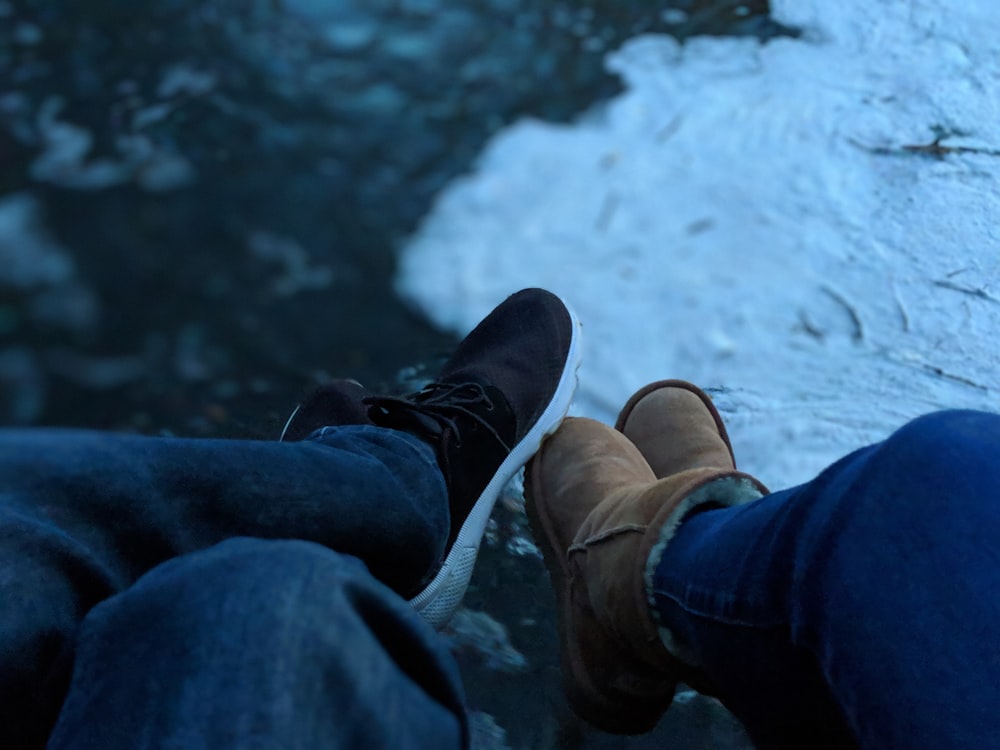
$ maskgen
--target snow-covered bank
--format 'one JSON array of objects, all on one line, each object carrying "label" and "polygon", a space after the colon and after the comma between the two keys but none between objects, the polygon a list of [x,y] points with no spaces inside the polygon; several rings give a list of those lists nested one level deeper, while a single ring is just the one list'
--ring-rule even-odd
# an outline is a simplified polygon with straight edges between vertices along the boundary
[{"label": "snow-covered bank", "polygon": [[484,153],[476,173],[451,185],[404,253],[398,287],[441,325],[463,333],[509,292],[529,284],[548,287],[568,297],[584,321],[587,339],[576,412],[609,420],[632,391],[649,380],[671,375],[716,388],[743,466],[775,487],[802,480],[848,450],[884,436],[906,419],[943,406],[993,409],[1000,384],[1000,234],[993,223],[1000,214],[1000,50],[994,42],[1000,7],[991,0],[951,3],[909,0],[773,1],[776,18],[805,30],[802,39],[778,39],[762,47],[750,40],[700,39],[681,46],[664,36],[635,39],[608,60],[629,84],[626,93],[573,127],[524,122],[502,133]]}]

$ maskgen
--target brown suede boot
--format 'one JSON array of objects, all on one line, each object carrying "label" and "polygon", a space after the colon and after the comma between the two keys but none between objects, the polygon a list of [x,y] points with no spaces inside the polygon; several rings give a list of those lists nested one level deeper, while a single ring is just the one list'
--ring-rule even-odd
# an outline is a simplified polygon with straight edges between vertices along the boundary
[{"label": "brown suede boot", "polygon": [[659,469],[671,472],[658,477],[637,447],[622,433],[589,419],[567,419],[531,462],[526,475],[527,508],[537,542],[542,550],[556,591],[564,685],[573,709],[584,719],[604,731],[633,735],[651,730],[669,706],[677,683],[697,673],[697,668],[672,643],[671,637],[653,621],[650,590],[652,573],[661,551],[685,516],[698,507],[720,507],[749,502],[767,491],[752,477],[735,471],[727,441],[714,420],[717,416],[696,393],[681,387],[688,396],[668,399],[671,413],[659,412],[659,398],[648,404],[638,398],[623,420],[627,426],[661,423],[664,429],[641,431]]},{"label": "brown suede boot", "polygon": [[687,469],[705,466],[735,468],[735,458],[723,420],[708,395],[694,384],[680,380],[660,380],[643,387],[630,398],[619,414],[615,426],[639,449],[658,479]]}]

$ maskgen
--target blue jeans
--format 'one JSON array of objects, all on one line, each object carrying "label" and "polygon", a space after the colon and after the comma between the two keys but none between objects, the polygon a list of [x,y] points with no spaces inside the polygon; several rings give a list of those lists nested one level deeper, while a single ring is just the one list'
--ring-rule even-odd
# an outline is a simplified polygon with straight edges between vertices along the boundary
[{"label": "blue jeans", "polygon": [[[445,488],[430,448],[406,434],[369,427],[327,429],[313,440],[294,444],[137,438],[84,432],[11,431],[0,436],[0,747],[42,747],[51,731],[51,748],[214,748],[460,747],[468,735],[456,669],[434,635],[400,598],[441,556],[448,526]],[[704,511],[683,523],[656,572],[657,614],[704,664],[707,686],[738,715],[761,748],[989,748],[1000,733],[1000,543],[1000,417],[970,412],[947,412],[916,420],[885,441],[844,458],[813,481],[739,508]]]},{"label": "blue jeans", "polygon": [[1000,416],[954,410],[930,415],[909,423],[884,442],[858,451],[834,464],[813,481],[742,507],[706,511],[688,518],[664,552],[653,577],[657,616],[702,662],[711,689],[742,720],[759,748],[841,748],[937,750],[996,747],[1000,735]]},{"label": "blue jeans", "polygon": [[431,447],[408,434],[366,426],[326,429],[301,443],[165,439],[58,430],[0,431],[0,748],[43,748],[51,732],[51,748],[213,748],[460,747],[466,740],[466,721],[456,667],[431,629],[401,600],[442,557],[449,526],[446,488]]},{"label": "blue jeans", "polygon": [[84,620],[77,643],[77,660],[71,688],[48,746],[53,750],[137,750],[169,748],[177,750],[293,750],[462,748],[466,716],[457,671],[444,644],[404,600],[374,580],[359,560],[309,542],[237,538],[160,565],[124,592],[97,606]]}]

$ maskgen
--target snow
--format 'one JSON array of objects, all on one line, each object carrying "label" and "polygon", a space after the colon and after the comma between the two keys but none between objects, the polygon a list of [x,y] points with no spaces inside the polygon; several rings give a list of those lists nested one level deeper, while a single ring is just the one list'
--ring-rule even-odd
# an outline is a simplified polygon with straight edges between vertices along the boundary
[{"label": "snow", "polygon": [[1000,320],[1000,244],[994,218],[999,214],[1000,50],[994,43],[1000,8],[993,0],[946,4],[941,0],[775,0],[775,17],[803,29],[803,36],[762,45],[746,39],[698,39],[681,46],[665,36],[633,39],[607,61],[627,82],[627,91],[571,126],[524,120],[503,132],[487,147],[474,173],[451,184],[402,253],[399,291],[443,327],[464,334],[503,297],[523,286],[543,286],[564,295],[583,319],[586,347],[575,412],[611,422],[630,393],[651,379],[684,377],[710,389],[726,418],[741,466],[775,488],[805,480],[851,449],[884,437],[908,419],[938,408],[996,409]]}]

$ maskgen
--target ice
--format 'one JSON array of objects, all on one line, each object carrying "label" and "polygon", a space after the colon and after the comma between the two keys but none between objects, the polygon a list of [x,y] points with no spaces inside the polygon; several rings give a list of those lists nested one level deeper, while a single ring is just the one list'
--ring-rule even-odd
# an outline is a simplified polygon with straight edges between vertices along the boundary
[{"label": "ice", "polygon": [[635,38],[607,60],[628,84],[626,92],[571,126],[523,121],[500,133],[484,152],[474,173],[451,184],[402,253],[398,288],[440,325],[463,334],[507,294],[530,284],[551,288],[569,300],[583,320],[586,346],[575,412],[610,421],[633,390],[660,377],[684,377],[711,389],[727,419],[741,465],[775,487],[802,481],[845,452],[885,436],[907,419],[941,407],[995,409],[1000,321],[1000,244],[998,240],[1000,141],[1000,50],[994,42],[1000,6],[987,0],[945,4],[939,0],[830,3],[792,0],[773,3],[775,18],[803,30],[800,39],[781,38],[762,46],[752,40],[703,38],[680,45],[666,37]]}]

